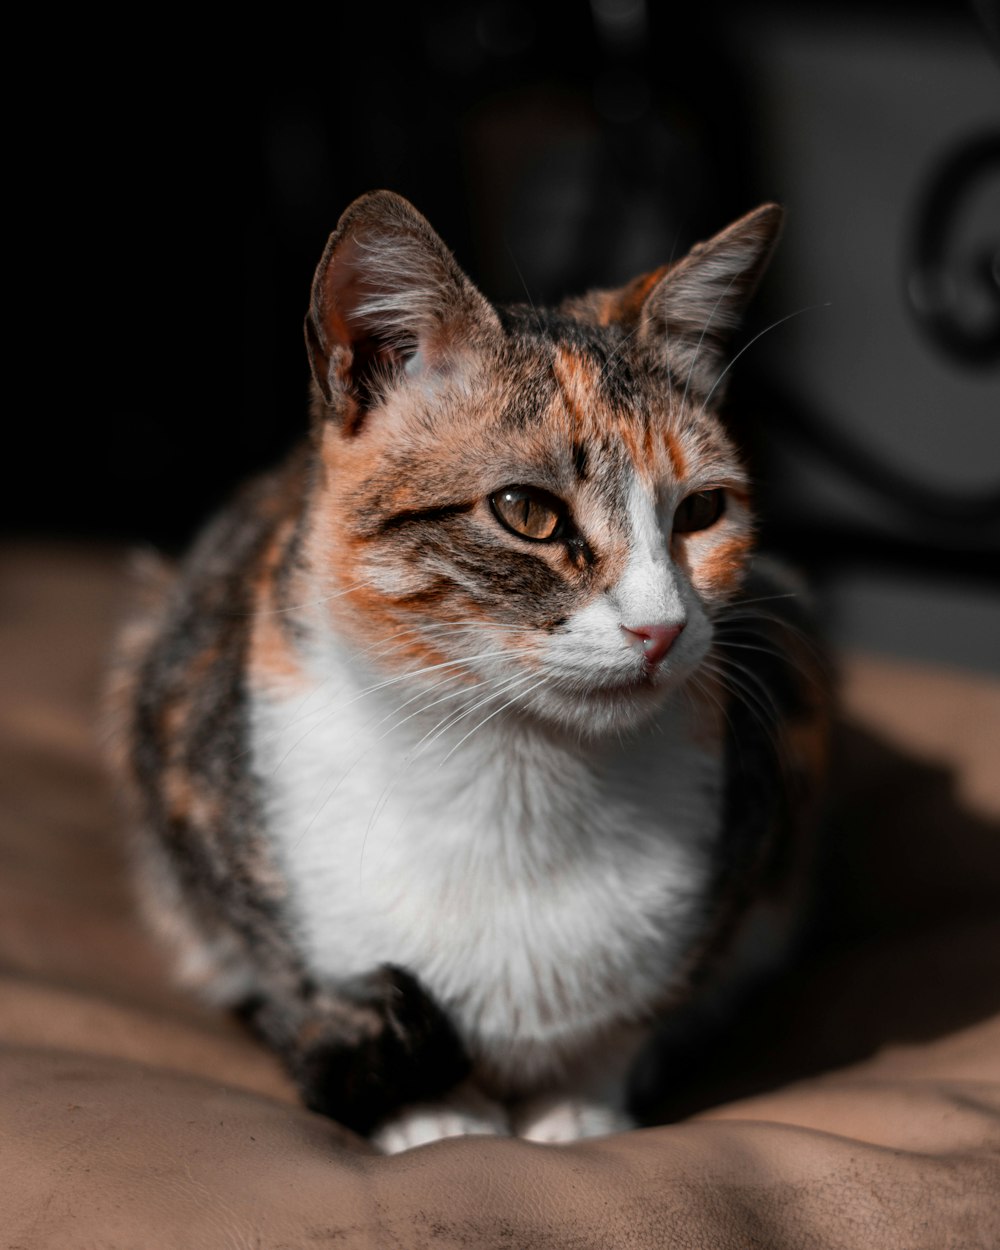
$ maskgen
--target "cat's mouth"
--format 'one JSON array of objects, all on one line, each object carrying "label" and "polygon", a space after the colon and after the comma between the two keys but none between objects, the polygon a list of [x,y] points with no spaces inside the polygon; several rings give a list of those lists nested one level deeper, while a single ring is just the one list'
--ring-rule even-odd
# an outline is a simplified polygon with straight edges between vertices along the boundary
[{"label": "cat's mouth", "polygon": [[621,730],[633,727],[654,715],[664,696],[664,685],[651,674],[641,672],[592,683],[580,681],[555,681],[545,687],[547,696],[541,709],[586,731],[599,734],[616,729]]},{"label": "cat's mouth", "polygon": [[651,672],[642,672],[634,676],[615,680],[616,681],[587,688],[584,693],[584,698],[612,701],[616,700],[648,696],[659,688]]},{"label": "cat's mouth", "polygon": [[634,681],[599,687],[595,691],[591,692],[593,696],[608,699],[613,699],[626,697],[639,697],[654,693],[656,686],[650,678],[641,678]]}]

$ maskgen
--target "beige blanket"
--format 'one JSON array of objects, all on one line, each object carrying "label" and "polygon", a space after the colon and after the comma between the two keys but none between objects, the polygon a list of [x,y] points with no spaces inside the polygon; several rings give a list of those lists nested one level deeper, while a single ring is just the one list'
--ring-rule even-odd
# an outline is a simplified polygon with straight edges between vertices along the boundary
[{"label": "beige blanket", "polygon": [[124,870],[121,830],[100,769],[94,710],[99,674],[124,585],[119,553],[21,547],[0,558],[0,1231],[3,1250],[110,1248],[496,1247],[503,1250],[599,1247],[940,1249],[997,1250],[1000,1234],[1000,687],[972,676],[856,658],[845,664],[845,700],[851,724],[839,737],[832,848],[824,872],[823,937],[811,962],[762,995],[722,1044],[678,1077],[679,1107],[701,1112],[679,1123],[561,1148],[487,1138],[449,1141],[384,1159],[339,1127],[299,1108],[277,1064],[231,1021],[199,1007],[170,988],[162,959],[135,922]]}]

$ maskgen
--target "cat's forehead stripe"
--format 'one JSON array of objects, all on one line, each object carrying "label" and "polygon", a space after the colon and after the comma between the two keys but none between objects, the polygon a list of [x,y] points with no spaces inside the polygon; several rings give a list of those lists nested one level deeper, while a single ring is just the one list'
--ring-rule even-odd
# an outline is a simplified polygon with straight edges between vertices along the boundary
[{"label": "cat's forehead stripe", "polygon": [[[554,352],[553,372],[558,383],[560,397],[567,413],[581,432],[597,440],[597,446],[607,442],[602,437],[607,418],[601,409],[608,402],[601,383],[616,362],[610,361],[598,367],[591,361],[576,352],[560,346]],[[634,401],[629,410],[617,408],[614,414],[615,425],[636,471],[645,478],[655,477],[658,468],[657,443],[661,438],[674,477],[679,481],[685,480],[689,459],[683,449],[682,436],[665,413],[657,423],[646,406]]]},{"label": "cat's forehead stripe", "polygon": [[687,473],[687,459],[684,453],[680,435],[671,428],[667,428],[664,433],[667,453],[676,479],[680,482],[684,481]]}]

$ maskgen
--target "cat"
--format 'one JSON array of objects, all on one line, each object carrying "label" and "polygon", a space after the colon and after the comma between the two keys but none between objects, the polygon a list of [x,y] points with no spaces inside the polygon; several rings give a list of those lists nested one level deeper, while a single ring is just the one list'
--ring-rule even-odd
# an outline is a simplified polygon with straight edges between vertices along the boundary
[{"label": "cat", "polygon": [[317,267],[305,329],[312,378],[312,435],[279,470],[249,485],[206,529],[177,575],[158,573],[145,610],[125,630],[113,686],[122,769],[136,817],[147,915],[176,951],[181,979],[240,1013],[283,1060],[306,1103],[393,1151],[453,1134],[488,1131],[558,1142],[628,1127],[628,1077],[657,1020],[674,1018],[713,986],[765,909],[776,915],[822,770],[826,698],[804,620],[781,572],[754,558],[749,474],[717,414],[730,338],[777,242],[782,210],[765,204],[671,265],[550,309],[488,304],[423,217],[404,199],[382,190],[357,199],[343,215]]}]

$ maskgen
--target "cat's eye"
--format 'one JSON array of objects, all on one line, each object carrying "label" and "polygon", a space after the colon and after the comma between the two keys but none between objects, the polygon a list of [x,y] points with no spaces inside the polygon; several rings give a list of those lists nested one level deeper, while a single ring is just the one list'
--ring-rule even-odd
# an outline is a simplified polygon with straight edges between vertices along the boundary
[{"label": "cat's eye", "polygon": [[711,489],[693,493],[685,498],[678,506],[674,514],[673,533],[689,533],[708,529],[720,518],[725,509],[725,492],[721,489]]},{"label": "cat's eye", "polygon": [[540,488],[529,486],[509,486],[495,492],[488,498],[494,514],[503,526],[520,537],[535,541],[554,541],[562,536],[566,519],[566,508],[562,501]]}]

